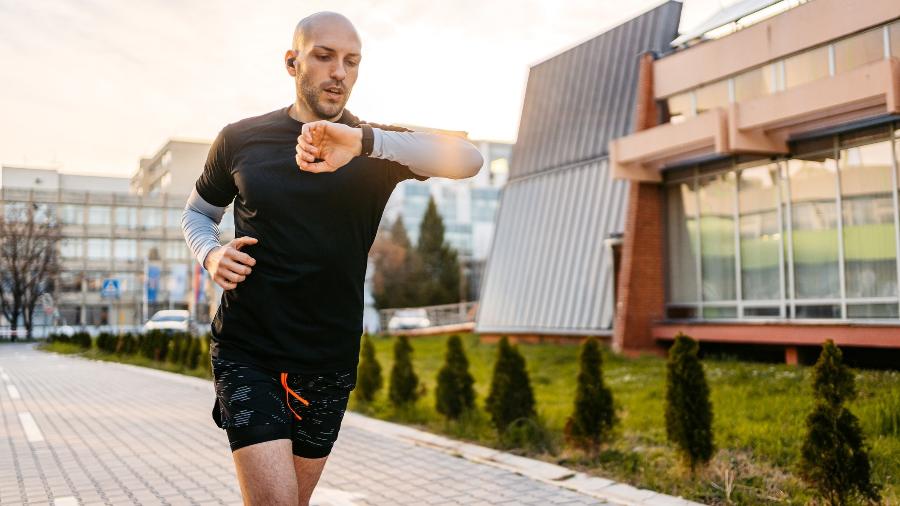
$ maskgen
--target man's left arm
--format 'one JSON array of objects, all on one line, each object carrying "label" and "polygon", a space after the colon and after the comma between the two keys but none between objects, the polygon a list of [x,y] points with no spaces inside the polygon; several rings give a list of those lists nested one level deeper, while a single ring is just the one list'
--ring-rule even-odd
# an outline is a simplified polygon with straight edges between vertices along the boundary
[{"label": "man's left arm", "polygon": [[425,132],[405,131],[396,131],[373,127],[373,146],[370,156],[396,162],[408,167],[413,173],[429,177],[442,177],[452,179],[462,179],[474,176],[479,172],[484,163],[482,155],[473,144],[459,137]]},{"label": "man's left arm", "polygon": [[[398,131],[392,127],[382,127],[378,125],[371,125],[373,135],[371,152],[368,156],[388,160],[408,167],[411,172],[423,177],[441,177],[453,179],[462,179],[476,175],[484,163],[482,155],[473,144],[462,138],[439,134],[404,130]],[[347,163],[354,157],[362,154],[362,129],[325,121],[318,121],[304,124],[298,140],[296,161],[302,170],[317,172],[334,171]]]}]

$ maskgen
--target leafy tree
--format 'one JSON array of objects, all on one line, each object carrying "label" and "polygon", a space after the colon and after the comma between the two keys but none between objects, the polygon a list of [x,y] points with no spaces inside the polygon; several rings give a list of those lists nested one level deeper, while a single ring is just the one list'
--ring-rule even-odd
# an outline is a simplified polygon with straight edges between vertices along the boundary
[{"label": "leafy tree", "polygon": [[503,336],[500,340],[489,393],[486,402],[486,408],[496,429],[502,434],[514,422],[520,419],[531,419],[536,417],[534,396],[527,371],[524,357],[520,353],[517,346],[510,344],[507,336]]},{"label": "leafy tree", "polygon": [[871,470],[863,432],[857,418],[845,407],[845,403],[854,399],[857,395],[854,374],[843,362],[841,350],[830,339],[823,344],[821,353],[815,366],[813,388],[815,399],[815,406],[806,421],[807,433],[801,449],[800,470],[801,477],[816,488],[828,504],[841,506],[858,497],[875,502],[880,502],[879,487],[871,481]]},{"label": "leafy tree", "polygon": [[713,414],[709,396],[709,390],[702,365],[698,356],[699,346],[697,342],[684,334],[679,333],[669,351],[667,367],[667,381],[665,417],[667,437],[669,441],[675,444],[683,459],[689,464],[693,474],[698,464],[704,464],[710,460],[714,451],[712,427]]},{"label": "leafy tree", "polygon": [[421,261],[415,249],[411,247],[409,239],[401,216],[398,216],[387,237],[381,234],[377,236],[371,250],[373,256],[375,260],[375,272],[373,282],[373,296],[378,309],[417,306],[422,304],[422,290],[427,287],[422,283]]},{"label": "leafy tree", "polygon": [[577,386],[573,414],[568,420],[565,427],[565,435],[567,440],[575,446],[591,451],[596,451],[601,443],[608,440],[611,431],[616,419],[612,394],[609,388],[604,384],[601,365],[602,359],[598,342],[595,337],[590,337],[582,344],[580,356],[580,369],[577,379]]},{"label": "leafy tree", "polygon": [[361,349],[361,357],[358,369],[356,391],[357,396],[364,402],[371,402],[377,393],[383,386],[382,370],[376,356],[374,344],[367,333],[363,338]]},{"label": "leafy tree", "polygon": [[394,406],[401,406],[411,404],[417,400],[418,394],[418,378],[413,368],[412,357],[413,350],[410,344],[407,336],[397,336],[394,348],[394,362],[391,370],[391,374],[389,392],[389,399]]},{"label": "leafy tree", "polygon": [[435,391],[436,399],[436,410],[450,419],[456,419],[464,412],[472,408],[474,404],[475,394],[473,386],[475,381],[469,371],[469,363],[462,345],[462,341],[458,335],[453,335],[448,338],[444,364],[437,375],[437,386]]}]

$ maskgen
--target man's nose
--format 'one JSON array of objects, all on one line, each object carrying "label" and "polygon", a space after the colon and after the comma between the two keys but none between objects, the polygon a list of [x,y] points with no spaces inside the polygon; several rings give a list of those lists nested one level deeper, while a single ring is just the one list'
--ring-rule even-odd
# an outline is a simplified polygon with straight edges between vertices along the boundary
[{"label": "man's nose", "polygon": [[346,78],[347,73],[345,67],[343,63],[337,63],[332,69],[331,76],[333,80],[341,81]]}]

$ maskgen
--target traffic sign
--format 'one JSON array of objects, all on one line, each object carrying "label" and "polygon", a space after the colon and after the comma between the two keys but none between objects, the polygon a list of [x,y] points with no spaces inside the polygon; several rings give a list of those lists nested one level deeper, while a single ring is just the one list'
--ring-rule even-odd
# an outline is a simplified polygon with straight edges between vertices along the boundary
[{"label": "traffic sign", "polygon": [[102,287],[100,292],[102,298],[113,298],[118,299],[120,295],[120,290],[119,279],[115,278],[107,278],[103,280]]}]

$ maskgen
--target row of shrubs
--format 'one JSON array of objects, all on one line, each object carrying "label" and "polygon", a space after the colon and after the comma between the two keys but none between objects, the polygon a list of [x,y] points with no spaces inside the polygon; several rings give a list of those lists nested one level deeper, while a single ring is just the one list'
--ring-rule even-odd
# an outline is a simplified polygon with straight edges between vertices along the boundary
[{"label": "row of shrubs", "polygon": [[182,332],[167,332],[159,330],[153,330],[140,334],[130,333],[116,334],[104,332],[93,338],[86,332],[77,332],[70,336],[62,334],[51,334],[48,338],[48,342],[58,342],[76,344],[86,351],[95,348],[101,352],[121,356],[139,356],[156,361],[171,364],[187,370],[193,370],[201,366],[208,371],[210,367],[209,361],[200,359],[208,354],[210,338],[210,333],[198,336]]},{"label": "row of shrubs", "polygon": [[[879,486],[871,481],[868,452],[859,420],[845,406],[856,396],[855,375],[843,362],[841,350],[829,339],[824,344],[814,370],[813,391],[816,405],[806,420],[807,432],[802,447],[799,465],[801,477],[816,489],[826,504],[842,505],[854,500],[880,502]],[[666,384],[665,421],[667,437],[692,473],[709,462],[714,453],[713,432],[713,410],[697,341],[679,333],[668,353]],[[502,441],[510,442],[533,437],[528,431],[544,430],[535,409],[535,401],[524,357],[505,336],[500,339],[485,408]],[[582,344],[573,411],[564,428],[566,444],[594,454],[611,439],[617,421],[612,394],[604,382],[599,344],[595,338],[589,338]],[[444,364],[438,373],[435,394],[435,409],[448,419],[457,419],[475,407],[474,379],[459,335],[448,338]],[[412,348],[406,336],[396,337],[388,397],[392,405],[398,407],[415,403],[421,392],[412,362]],[[381,367],[376,358],[374,344],[364,335],[355,394],[364,403],[371,402],[382,387]]]}]

